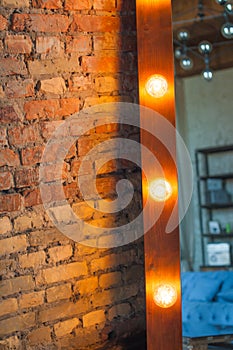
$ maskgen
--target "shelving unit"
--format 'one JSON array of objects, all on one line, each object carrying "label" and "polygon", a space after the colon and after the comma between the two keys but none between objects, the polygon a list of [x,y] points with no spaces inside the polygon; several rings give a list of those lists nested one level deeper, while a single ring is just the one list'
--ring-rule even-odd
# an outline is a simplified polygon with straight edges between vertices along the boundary
[{"label": "shelving unit", "polygon": [[[197,179],[198,200],[199,210],[199,219],[200,223],[203,264],[201,267],[202,270],[211,269],[217,269],[222,268],[233,269],[233,262],[231,249],[233,246],[233,171],[233,145],[226,145],[226,146],[202,148],[195,151]],[[227,243],[223,246],[229,246],[230,261],[225,264],[221,265],[220,253],[212,253],[212,256],[207,254],[207,248],[211,248],[220,247],[219,243]],[[210,224],[219,226],[219,232],[210,232]],[[211,257],[216,258],[216,261],[209,262]],[[212,247],[208,244],[214,244]]]}]

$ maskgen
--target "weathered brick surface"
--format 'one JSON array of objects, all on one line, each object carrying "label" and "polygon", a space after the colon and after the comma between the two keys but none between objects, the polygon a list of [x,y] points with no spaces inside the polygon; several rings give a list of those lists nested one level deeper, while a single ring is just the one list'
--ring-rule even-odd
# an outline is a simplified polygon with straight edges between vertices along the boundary
[{"label": "weathered brick surface", "polygon": [[67,116],[79,111],[79,99],[75,98],[69,98],[67,99],[56,99],[40,101],[34,101],[26,102],[24,106],[25,114],[26,112],[26,117],[28,120],[46,118],[51,118],[62,117]]},{"label": "weathered brick surface", "polygon": [[79,325],[80,325],[80,320],[77,318],[73,318],[62,322],[60,322],[54,325],[54,331],[57,337],[61,337],[65,335],[70,334],[74,329],[75,328]]},{"label": "weathered brick surface", "polygon": [[33,2],[32,2],[34,7],[39,8],[54,9],[58,9],[62,8],[62,1],[60,0],[33,0]]},{"label": "weathered brick surface", "polygon": [[41,161],[41,159],[44,149],[44,147],[40,145],[41,146],[35,146],[31,148],[26,148],[22,149],[21,153],[22,163],[24,165],[31,166],[35,165]]},{"label": "weathered brick surface", "polygon": [[44,251],[39,251],[37,252],[26,254],[19,256],[19,263],[22,268],[32,268],[35,270],[36,270],[42,267],[45,263],[46,255]]},{"label": "weathered brick surface", "polygon": [[0,173],[0,191],[2,190],[6,190],[10,189],[13,185],[13,178],[12,174],[8,171]]},{"label": "weathered brick surface", "polygon": [[34,307],[40,305],[42,305],[44,302],[44,298],[45,292],[43,291],[39,291],[41,292],[35,292],[27,294],[24,294],[20,297],[19,301],[19,305],[21,309]]},{"label": "weathered brick surface", "polygon": [[8,165],[9,166],[18,166],[20,162],[19,159],[19,157],[17,153],[10,149],[4,148],[6,149],[0,149],[0,166]]},{"label": "weathered brick surface", "polygon": [[87,10],[91,9],[92,2],[90,1],[92,0],[66,0],[65,5],[65,9],[70,10]]},{"label": "weathered brick surface", "polygon": [[26,342],[30,345],[34,345],[38,347],[41,344],[45,345],[51,342],[51,332],[50,327],[41,327],[32,331],[28,334]]},{"label": "weathered brick surface", "polygon": [[29,0],[2,0],[1,6],[13,8],[17,8],[20,7],[22,8],[27,7],[25,8],[29,7]]},{"label": "weathered brick surface", "polygon": [[23,315],[13,317],[0,321],[0,336],[6,335],[18,331],[22,331],[32,327],[35,325],[35,313],[29,313],[25,314],[21,314]]},{"label": "weathered brick surface", "polygon": [[[5,91],[7,97],[12,98],[20,98],[32,96],[34,95],[34,84],[32,79],[26,79],[24,80],[12,80],[7,83]],[[17,121],[17,117],[16,115],[16,119]]]},{"label": "weathered brick surface", "polygon": [[97,33],[102,32],[109,32],[113,31],[115,32],[120,31],[120,21],[118,17],[104,16],[91,16],[89,15],[85,16],[75,15],[74,18],[73,22],[71,25],[71,30],[75,31],[77,30],[83,32],[93,32]]},{"label": "weathered brick surface", "polygon": [[0,201],[1,205],[0,208],[0,212],[10,212],[19,211],[22,207],[22,199],[21,195],[16,193],[17,194],[0,194]]},{"label": "weathered brick surface", "polygon": [[75,302],[63,302],[56,306],[45,309],[40,311],[39,314],[39,321],[42,322],[47,322],[53,320],[58,320],[69,317],[82,314],[82,313],[87,312],[90,307],[88,302],[83,300],[73,303]]},{"label": "weathered brick surface", "polygon": [[18,310],[18,306],[17,299],[15,298],[12,298],[4,300],[1,302],[0,315],[1,316],[13,313],[17,311]]},{"label": "weathered brick surface", "polygon": [[38,275],[36,280],[38,285],[43,284],[48,284],[57,282],[71,279],[75,277],[80,277],[87,274],[87,267],[85,262],[75,262],[70,264],[62,265],[41,271]]},{"label": "weathered brick surface", "polygon": [[108,314],[108,318],[110,321],[120,316],[125,316],[130,315],[131,309],[130,305],[127,303],[123,303],[114,306],[109,309]]},{"label": "weathered brick surface", "polygon": [[6,29],[7,25],[7,19],[1,15],[0,16],[0,30],[2,30]]},{"label": "weathered brick surface", "polygon": [[66,32],[68,28],[69,24],[69,20],[67,16],[58,14],[49,15],[41,14],[14,14],[12,20],[12,29],[15,31],[25,31],[44,32],[55,33]]},{"label": "weathered brick surface", "polygon": [[49,288],[46,290],[46,294],[48,302],[50,303],[61,300],[68,299],[72,296],[71,284],[69,283],[65,284]]},{"label": "weathered brick surface", "polygon": [[7,35],[5,39],[5,42],[6,48],[8,52],[13,54],[24,53],[28,54],[31,52],[32,48],[32,42],[29,36],[21,35]]},{"label": "weathered brick surface", "polygon": [[103,310],[96,310],[98,311],[93,311],[83,316],[83,325],[84,327],[88,327],[92,326],[96,324],[100,324],[104,322],[105,322],[106,318],[105,315],[105,311]]},{"label": "weathered brick surface", "polygon": [[1,296],[5,296],[21,292],[22,291],[30,290],[34,289],[35,284],[33,280],[31,275],[24,275],[26,276],[22,276],[11,279],[6,280],[2,280],[0,283],[0,294]]},{"label": "weathered brick surface", "polygon": [[56,263],[56,262],[69,259],[72,255],[73,254],[73,250],[71,245],[66,245],[68,246],[62,246],[54,247],[49,249],[48,252],[50,259],[50,261]]},{"label": "weathered brick surface", "polygon": [[40,91],[46,93],[56,94],[59,95],[63,94],[66,90],[66,87],[64,79],[57,77],[58,78],[54,78],[45,80],[41,80],[40,84]]},{"label": "weathered brick surface", "polygon": [[0,255],[10,254],[15,252],[24,251],[27,247],[28,245],[27,240],[25,235],[19,235],[21,236],[16,236],[8,238],[1,240],[0,253]]},{"label": "weathered brick surface", "polygon": [[5,216],[0,218],[0,234],[3,235],[11,231],[12,229],[12,225],[10,220],[9,217]]},{"label": "weathered brick surface", "polygon": [[[78,176],[92,175],[95,182],[95,172],[98,168],[97,189],[102,197],[111,200],[115,198],[117,181],[125,176],[130,179],[131,166],[125,162],[112,160],[99,169],[99,165],[104,156],[112,151],[100,146],[103,157],[97,154],[91,161],[85,157],[87,152],[105,140],[122,136],[137,139],[138,130],[123,128],[116,123],[98,126],[97,119],[90,121],[86,115],[79,114],[80,109],[109,102],[137,102],[137,87],[135,1],[127,0],[1,0],[0,29],[2,33],[0,39],[0,74],[1,78],[0,93],[1,102],[0,115],[0,214],[1,255],[0,270],[2,277],[0,284],[0,294],[3,298],[0,309],[0,348],[7,349],[94,349],[109,346],[108,341],[112,334],[129,334],[138,328],[138,321],[133,315],[144,315],[143,272],[143,245],[139,243],[109,250],[86,246],[73,241],[57,229],[43,206],[38,179],[40,164],[46,144],[54,131],[60,126],[58,142],[53,144],[42,179],[50,183],[44,200],[47,204],[59,190],[57,180],[62,180],[65,197],[77,216],[99,227],[121,224],[126,215],[102,213],[102,200],[90,199],[94,209],[87,206],[78,185]],[[74,227],[71,215],[67,216],[62,202],[50,209],[50,214],[55,221],[69,222],[71,231]],[[74,141],[64,158],[62,174],[55,164],[69,136],[74,136]],[[77,116],[70,127],[64,123],[73,113]],[[107,235],[100,238],[99,243],[110,242],[112,238]],[[139,178],[135,172],[133,181],[140,189]],[[134,216],[134,210],[130,208],[127,221]],[[84,185],[90,187],[90,178]],[[141,199],[135,195],[138,204]],[[84,233],[89,234],[86,227]]]},{"label": "weathered brick surface", "polygon": [[9,138],[9,142],[12,146],[19,147],[25,147],[25,145],[32,144],[39,141],[40,139],[39,131],[37,127],[35,126],[28,125],[26,126],[18,126],[11,129],[10,128],[8,132]]},{"label": "weathered brick surface", "polygon": [[17,75],[17,74],[22,75],[27,75],[27,71],[25,63],[15,58],[4,58],[0,59],[0,76]]},{"label": "weathered brick surface", "polygon": [[14,106],[5,106],[7,107],[2,107],[0,111],[0,119],[1,123],[7,124],[9,123],[13,123],[19,121],[19,117],[14,108],[12,107]]}]

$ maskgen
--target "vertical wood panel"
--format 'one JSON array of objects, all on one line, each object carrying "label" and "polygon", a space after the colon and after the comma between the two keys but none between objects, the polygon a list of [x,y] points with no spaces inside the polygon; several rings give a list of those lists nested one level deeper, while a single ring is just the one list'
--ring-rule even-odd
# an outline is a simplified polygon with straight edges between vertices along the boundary
[{"label": "vertical wood panel", "polygon": [[[146,295],[147,333],[147,350],[181,350],[182,346],[181,325],[180,273],[180,261],[179,230],[178,228],[169,234],[165,233],[165,229],[176,199],[177,191],[165,204],[163,211],[159,219],[149,232],[145,236],[145,261]],[[167,0],[136,0],[137,16],[138,65],[139,83],[139,97],[140,105],[146,106],[158,112],[168,120],[175,126],[174,83],[173,55],[172,38],[171,11],[171,2]],[[170,156],[165,146],[151,135],[143,130],[144,119],[141,115],[141,142],[155,154],[163,168],[166,177],[172,180],[173,184],[177,185],[177,174],[176,163]],[[178,299],[174,306],[164,309],[156,306],[153,300],[153,291],[156,283],[169,282],[176,286],[178,293]],[[159,99],[152,98],[145,92],[145,83],[148,77],[153,74],[161,74],[167,79],[169,88],[165,96]],[[169,142],[172,142],[174,148],[176,147],[175,130],[173,136],[169,135]],[[144,214],[144,222],[147,220],[152,220],[152,210],[148,215]],[[145,202],[147,195],[147,191],[143,184],[143,201]],[[142,151],[142,168],[143,166],[143,153]]]}]

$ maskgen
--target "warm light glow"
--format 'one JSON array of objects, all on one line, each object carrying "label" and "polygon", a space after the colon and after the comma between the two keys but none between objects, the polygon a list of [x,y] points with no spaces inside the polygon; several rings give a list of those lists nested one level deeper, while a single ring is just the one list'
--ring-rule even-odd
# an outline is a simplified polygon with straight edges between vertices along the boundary
[{"label": "warm light glow", "polygon": [[159,98],[163,96],[164,96],[168,89],[168,85],[166,79],[161,75],[156,74],[151,76],[150,76],[146,83],[145,87],[148,94],[152,96],[152,97]]},{"label": "warm light glow", "polygon": [[177,299],[177,293],[176,288],[169,284],[161,284],[157,286],[154,292],[153,298],[156,305],[163,308],[168,308],[174,305]]},{"label": "warm light glow", "polygon": [[172,188],[169,182],[162,178],[158,178],[151,182],[149,186],[149,192],[152,198],[156,201],[165,201],[171,196],[172,192]]}]

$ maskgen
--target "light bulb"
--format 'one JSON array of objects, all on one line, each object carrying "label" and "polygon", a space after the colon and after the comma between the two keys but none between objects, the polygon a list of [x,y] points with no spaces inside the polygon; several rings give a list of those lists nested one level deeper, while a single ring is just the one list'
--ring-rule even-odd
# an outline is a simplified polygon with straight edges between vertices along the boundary
[{"label": "light bulb", "polygon": [[217,4],[221,5],[225,5],[226,4],[228,0],[215,0]]},{"label": "light bulb", "polygon": [[178,39],[178,40],[183,41],[184,41],[188,40],[190,36],[189,31],[185,29],[181,29],[178,33],[177,35]]},{"label": "light bulb", "polygon": [[225,5],[225,10],[229,15],[233,15],[233,5],[230,3],[229,3]]},{"label": "light bulb", "polygon": [[145,87],[148,94],[152,96],[152,97],[159,98],[163,96],[164,96],[168,89],[168,85],[166,80],[162,75],[156,74],[151,76],[150,76],[146,83]]},{"label": "light bulb", "polygon": [[223,36],[227,39],[232,39],[233,37],[233,24],[229,22],[228,22],[224,24],[223,25],[221,28],[221,32]]},{"label": "light bulb", "polygon": [[154,200],[159,202],[166,201],[172,194],[172,188],[169,182],[162,178],[159,178],[152,181],[149,186],[149,192],[151,196]]},{"label": "light bulb", "polygon": [[199,52],[202,54],[207,54],[211,52],[212,50],[212,44],[210,42],[206,41],[203,41],[199,43],[198,48]]},{"label": "light bulb", "polygon": [[180,62],[181,67],[185,70],[188,70],[192,68],[193,67],[193,63],[192,59],[187,56],[186,56],[182,58]]},{"label": "light bulb", "polygon": [[153,296],[153,299],[156,305],[163,308],[168,308],[174,305],[177,299],[177,292],[175,287],[169,284],[160,284],[155,288]]},{"label": "light bulb", "polygon": [[183,51],[181,47],[176,47],[175,52],[174,51],[175,58],[180,59],[183,55]]},{"label": "light bulb", "polygon": [[209,69],[205,69],[202,73],[203,76],[205,80],[210,81],[212,80],[213,76],[213,72]]}]

